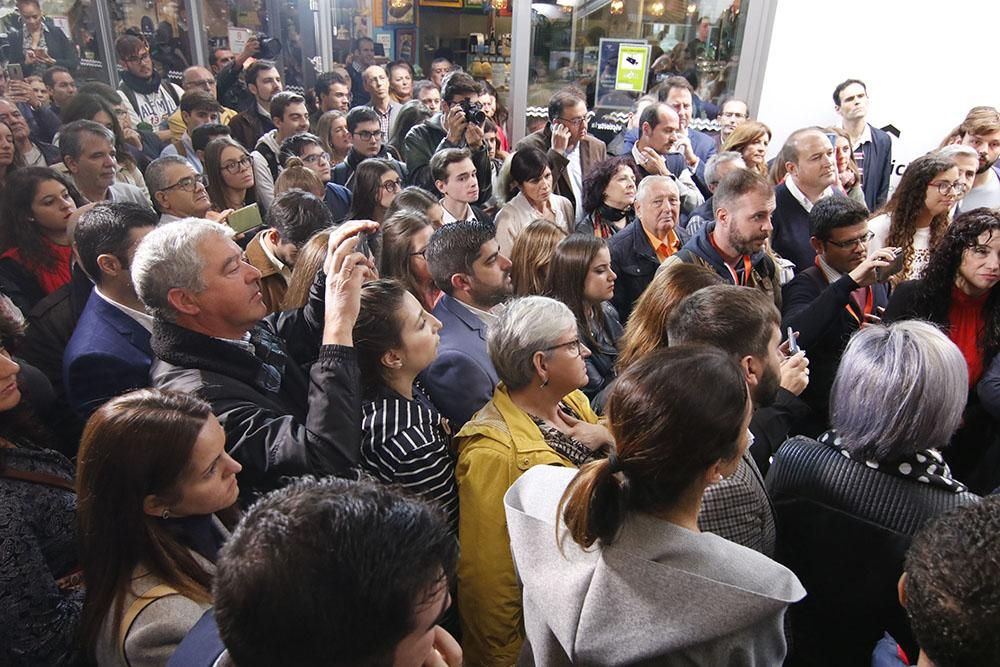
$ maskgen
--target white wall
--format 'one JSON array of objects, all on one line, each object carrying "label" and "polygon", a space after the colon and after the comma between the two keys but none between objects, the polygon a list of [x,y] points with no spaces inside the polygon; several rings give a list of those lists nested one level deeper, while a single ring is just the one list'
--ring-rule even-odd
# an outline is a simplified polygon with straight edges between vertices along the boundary
[{"label": "white wall", "polygon": [[951,129],[960,123],[971,106],[984,105],[1000,107],[1000,84],[996,75],[1000,53],[996,36],[1000,21],[1000,3],[995,0],[951,0],[943,4],[908,0],[835,0],[819,3],[814,0],[778,0],[757,117],[774,131],[768,157],[774,156],[790,132],[802,126],[837,124],[840,119],[833,109],[832,90],[847,77],[865,81],[872,102],[868,121],[879,128],[892,123],[902,133],[898,142],[894,137],[893,158],[898,168],[936,146]]}]

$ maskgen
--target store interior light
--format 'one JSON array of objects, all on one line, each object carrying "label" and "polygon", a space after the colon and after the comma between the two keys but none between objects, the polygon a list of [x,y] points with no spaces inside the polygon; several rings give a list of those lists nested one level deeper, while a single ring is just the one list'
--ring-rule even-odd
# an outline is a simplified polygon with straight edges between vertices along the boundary
[{"label": "store interior light", "polygon": [[658,0],[652,3],[649,7],[649,11],[652,15],[657,16],[662,16],[665,11],[665,6],[664,2]]},{"label": "store interior light", "polygon": [[687,13],[691,15],[695,14],[697,10],[697,6],[696,4],[692,2],[687,7]]},{"label": "store interior light", "polygon": [[624,0],[611,0],[610,4],[609,9],[611,15],[620,15],[624,13]]}]

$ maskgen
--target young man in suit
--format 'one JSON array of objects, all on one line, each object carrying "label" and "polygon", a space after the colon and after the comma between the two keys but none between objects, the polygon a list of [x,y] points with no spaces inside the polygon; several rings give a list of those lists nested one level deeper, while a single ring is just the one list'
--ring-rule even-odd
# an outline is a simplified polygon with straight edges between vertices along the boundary
[{"label": "young man in suit", "polygon": [[421,379],[435,405],[451,422],[452,431],[456,432],[477,411],[490,400],[499,379],[487,351],[487,329],[497,320],[491,310],[509,297],[512,292],[510,260],[501,254],[492,224],[473,221],[460,221],[445,225],[433,234],[425,251],[425,258],[434,283],[444,294],[432,313],[442,324],[438,354],[435,360],[421,375]]},{"label": "young man in suit", "polygon": [[836,111],[842,118],[842,127],[849,134],[855,160],[862,172],[862,187],[867,207],[870,211],[874,211],[885,203],[887,199],[892,160],[892,143],[888,134],[866,122],[869,109],[869,100],[865,83],[856,79],[847,79],[836,87],[833,93]]},{"label": "young man in suit", "polygon": [[877,268],[890,265],[895,256],[892,248],[884,248],[868,256],[868,243],[872,236],[867,224],[868,212],[864,205],[847,197],[831,197],[818,201],[810,213],[810,241],[817,255],[815,265],[802,271],[783,288],[783,331],[789,328],[799,333],[798,344],[810,354],[810,383],[800,397],[812,408],[811,426],[806,431],[811,435],[817,435],[827,427],[830,391],[844,350],[851,336],[867,323],[879,321],[879,315],[888,303],[888,290],[885,282],[877,282]]},{"label": "young man in suit", "polygon": [[157,215],[148,207],[128,202],[100,204],[83,216],[73,231],[73,245],[80,263],[95,284],[65,351],[63,359],[63,376],[70,406],[83,420],[109,399],[124,392],[149,385],[149,370],[153,356],[150,344],[152,321],[135,293],[129,273],[132,258],[139,243],[157,225]]}]

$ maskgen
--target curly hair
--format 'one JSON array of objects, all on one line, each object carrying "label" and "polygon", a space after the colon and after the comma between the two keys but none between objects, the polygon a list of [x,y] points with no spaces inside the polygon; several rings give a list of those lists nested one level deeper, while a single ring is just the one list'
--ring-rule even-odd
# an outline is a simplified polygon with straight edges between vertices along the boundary
[{"label": "curly hair", "polygon": [[[926,314],[932,322],[947,324],[953,286],[965,251],[979,244],[979,238],[983,233],[1000,234],[1000,213],[988,208],[977,208],[959,215],[945,231],[939,243],[932,253],[922,280],[922,288],[915,297],[914,312]],[[1000,289],[992,289],[984,306],[985,324],[980,334],[979,345],[984,354],[984,366],[987,366],[1000,349]]]},{"label": "curly hair", "polygon": [[583,205],[584,211],[588,215],[600,208],[604,202],[604,194],[607,187],[621,166],[630,167],[627,156],[620,156],[606,159],[592,166],[589,172],[585,177],[583,183]]},{"label": "curly hair", "polygon": [[[885,246],[903,247],[904,258],[903,269],[893,279],[894,285],[910,272],[915,255],[914,242],[917,220],[925,208],[928,185],[940,174],[955,167],[952,161],[934,154],[927,154],[915,160],[908,165],[897,188],[887,203],[878,213],[888,214],[890,218],[890,226]],[[929,247],[932,252],[941,240],[948,225],[948,212],[934,216],[930,224],[930,240]]]}]

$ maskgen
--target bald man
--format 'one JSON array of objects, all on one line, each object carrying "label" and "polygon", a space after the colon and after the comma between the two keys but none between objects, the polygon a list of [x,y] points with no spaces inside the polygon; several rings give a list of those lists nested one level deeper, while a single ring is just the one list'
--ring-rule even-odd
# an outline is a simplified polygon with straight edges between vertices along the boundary
[{"label": "bald man", "polygon": [[[181,86],[184,92],[197,91],[207,92],[218,100],[215,75],[209,70],[200,66],[192,66],[183,71]],[[178,141],[187,130],[179,107],[167,118],[172,141]],[[237,115],[236,111],[227,107],[223,106],[220,115],[220,123],[228,125],[231,119]]]}]

